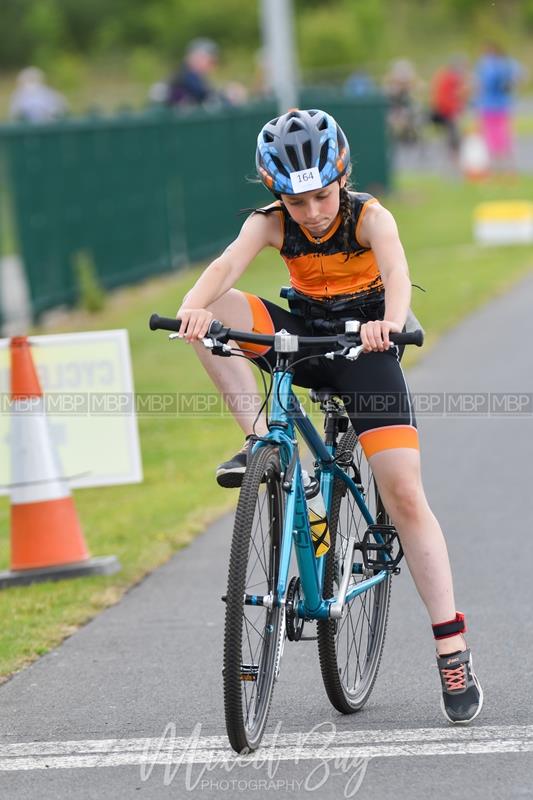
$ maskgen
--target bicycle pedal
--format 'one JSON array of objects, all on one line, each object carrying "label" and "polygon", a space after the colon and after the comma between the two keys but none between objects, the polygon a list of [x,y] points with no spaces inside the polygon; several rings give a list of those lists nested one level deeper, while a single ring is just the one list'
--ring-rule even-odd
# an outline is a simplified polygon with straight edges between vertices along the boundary
[{"label": "bicycle pedal", "polygon": [[240,681],[257,681],[259,671],[259,667],[256,665],[247,665],[243,664],[241,667]]},{"label": "bicycle pedal", "polygon": [[[361,552],[363,560],[363,574],[370,576],[384,570],[392,574],[399,574],[400,570],[398,566],[404,555],[396,529],[393,525],[379,524],[373,524],[368,526],[361,542],[356,544],[354,549]],[[393,556],[393,551],[395,542],[398,547],[397,554]]]}]

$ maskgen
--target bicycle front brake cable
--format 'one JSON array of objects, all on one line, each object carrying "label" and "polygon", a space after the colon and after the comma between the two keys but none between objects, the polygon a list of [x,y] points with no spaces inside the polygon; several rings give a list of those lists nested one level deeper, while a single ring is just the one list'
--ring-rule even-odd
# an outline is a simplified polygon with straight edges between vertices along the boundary
[{"label": "bicycle front brake cable", "polygon": [[[249,362],[258,368],[263,382],[263,386],[265,397],[255,418],[252,426],[254,435],[256,435],[255,431],[255,427],[263,410],[266,409],[265,413],[267,426],[269,428],[268,401],[272,392],[273,380],[273,371],[271,366],[265,356],[259,355],[254,351],[244,348],[231,348],[231,355],[245,358]],[[268,388],[263,370],[262,371],[256,361],[260,359],[265,364],[270,376],[270,384]],[[246,352],[255,354],[253,360],[244,355]]]},{"label": "bicycle front brake cable", "polygon": [[311,355],[305,356],[291,363],[282,373],[279,383],[277,391],[277,400],[281,407],[286,413],[290,413],[288,409],[283,405],[279,392],[281,387],[281,380],[285,375],[291,369],[295,366],[301,363],[314,358],[320,357],[315,354]]}]

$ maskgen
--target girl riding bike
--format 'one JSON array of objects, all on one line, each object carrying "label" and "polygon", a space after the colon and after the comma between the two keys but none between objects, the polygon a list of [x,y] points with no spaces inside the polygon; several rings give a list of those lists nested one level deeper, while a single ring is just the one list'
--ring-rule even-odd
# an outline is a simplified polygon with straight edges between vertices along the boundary
[{"label": "girl riding bike", "polygon": [[[452,723],[468,723],[480,713],[484,697],[464,637],[464,615],[456,611],[450,565],[443,533],[428,504],[421,480],[418,432],[398,348],[389,341],[389,334],[404,329],[410,306],[411,286],[406,259],[393,216],[372,195],[350,191],[348,181],[351,170],[349,145],[341,128],[328,113],[318,110],[293,110],[265,124],[257,139],[256,164],[259,177],[276,199],[272,204],[256,210],[247,218],[237,238],[211,263],[185,297],[176,317],[181,320],[180,336],[193,345],[208,374],[223,395],[247,438],[243,449],[217,469],[217,482],[227,488],[241,484],[253,433],[263,435],[267,430],[264,414],[253,422],[259,408],[239,407],[238,399],[255,397],[257,389],[252,369],[246,358],[216,359],[200,344],[214,318],[235,329],[270,334],[283,328],[294,334],[307,335],[344,330],[344,320],[359,319],[363,353],[355,362],[330,362],[323,356],[295,365],[293,384],[311,388],[331,387],[339,393],[375,477],[384,505],[398,532],[411,574],[428,612],[436,644],[444,716]],[[291,285],[289,311],[255,295],[232,288],[256,255],[267,246],[276,248],[288,267]],[[261,356],[272,366],[276,362],[271,350],[248,344],[241,349],[250,358]]]}]

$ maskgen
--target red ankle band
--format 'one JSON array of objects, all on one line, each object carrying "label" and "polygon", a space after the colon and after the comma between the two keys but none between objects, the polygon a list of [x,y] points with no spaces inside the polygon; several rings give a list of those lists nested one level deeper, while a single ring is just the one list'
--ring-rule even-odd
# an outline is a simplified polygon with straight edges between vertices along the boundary
[{"label": "red ankle band", "polygon": [[456,616],[454,619],[444,622],[432,625],[433,632],[435,640],[440,640],[454,636],[460,633],[466,632],[467,628],[466,629],[465,615],[460,612],[456,612]]}]

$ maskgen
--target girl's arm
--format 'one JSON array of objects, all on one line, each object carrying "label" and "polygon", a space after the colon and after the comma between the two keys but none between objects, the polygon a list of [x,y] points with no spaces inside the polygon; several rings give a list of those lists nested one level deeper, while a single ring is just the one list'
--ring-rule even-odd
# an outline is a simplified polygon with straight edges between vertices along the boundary
[{"label": "girl's arm", "polygon": [[206,309],[233,287],[255,256],[267,246],[281,247],[279,218],[275,215],[252,214],[244,223],[238,236],[224,251],[221,255],[212,261],[202,274],[190,291],[186,295],[176,316],[183,322],[179,333],[187,338],[194,330],[194,338],[202,338],[206,335],[208,326],[214,314]]},{"label": "girl's arm", "polygon": [[359,239],[362,244],[371,248],[374,253],[382,278],[385,289],[385,309],[384,320],[362,325],[361,334],[365,351],[389,349],[390,343],[388,336],[389,332],[400,332],[405,324],[411,300],[411,285],[406,257],[394,218],[390,212],[379,204],[375,204],[368,207],[362,222]]}]

